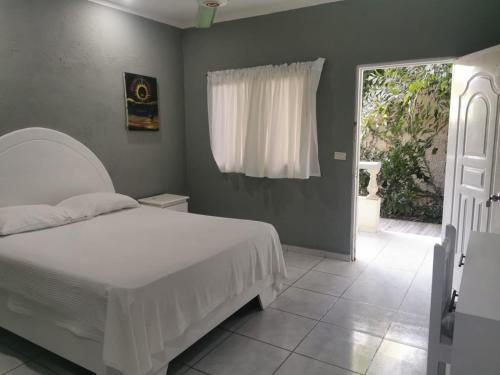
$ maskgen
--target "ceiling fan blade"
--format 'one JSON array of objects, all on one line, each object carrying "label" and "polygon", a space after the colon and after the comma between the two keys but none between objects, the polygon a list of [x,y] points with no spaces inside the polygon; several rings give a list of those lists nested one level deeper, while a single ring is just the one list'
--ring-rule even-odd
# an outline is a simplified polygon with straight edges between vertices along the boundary
[{"label": "ceiling fan blade", "polygon": [[209,7],[202,5],[200,5],[198,9],[196,24],[197,29],[198,28],[209,28],[213,23],[217,9],[216,7]]}]

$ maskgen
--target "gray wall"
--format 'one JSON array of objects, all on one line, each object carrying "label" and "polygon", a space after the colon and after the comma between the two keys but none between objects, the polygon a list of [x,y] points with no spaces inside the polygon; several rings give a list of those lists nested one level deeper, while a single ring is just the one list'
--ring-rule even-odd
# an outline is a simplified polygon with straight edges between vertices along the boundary
[{"label": "gray wall", "polygon": [[[360,64],[439,57],[458,56],[500,43],[500,0],[348,0],[341,2],[277,14],[217,24],[210,30],[189,30],[183,33],[185,89],[188,188],[192,198],[191,207],[194,212],[267,221],[275,225],[284,243],[344,253],[349,252],[351,210],[353,130],[356,66]],[[235,175],[220,174],[210,152],[207,116],[205,75],[207,71],[314,59],[321,56],[327,58],[318,94],[318,122],[319,154],[323,177],[304,181],[256,179]],[[349,159],[345,162],[333,160],[333,151],[347,151]]]},{"label": "gray wall", "polygon": [[[47,127],[65,132],[84,143],[93,150],[109,170],[117,191],[137,197],[166,191],[184,193],[186,189],[185,176],[185,149],[182,39],[181,30],[94,4],[84,0],[0,0],[0,135],[18,129],[35,125]],[[158,133],[128,132],[125,128],[123,75],[125,71],[158,77],[160,105],[161,129]]]},{"label": "gray wall", "polygon": [[[218,24],[208,30],[181,30],[97,5],[84,0],[1,0],[0,8],[0,135],[27,126],[45,126],[66,132],[89,146],[108,168],[118,191],[137,197],[166,191],[181,193],[189,192],[192,197],[191,207],[194,212],[267,221],[275,225],[285,243],[345,253],[349,252],[351,194],[352,134],[356,65],[369,63],[460,55],[500,43],[498,20],[500,4],[499,0],[351,0],[288,12]],[[206,107],[206,71],[310,60],[321,56],[327,58],[318,94],[318,128],[320,160],[323,176],[304,181],[258,179],[219,173],[210,151]],[[161,128],[159,133],[125,131],[124,99],[122,75],[125,71],[155,76],[159,79]],[[346,162],[334,161],[333,151],[348,151],[349,158]]]}]

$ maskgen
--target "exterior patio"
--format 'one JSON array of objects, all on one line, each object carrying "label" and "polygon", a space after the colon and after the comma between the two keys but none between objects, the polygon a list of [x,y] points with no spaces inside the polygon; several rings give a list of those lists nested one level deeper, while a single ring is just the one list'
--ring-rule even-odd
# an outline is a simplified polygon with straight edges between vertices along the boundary
[{"label": "exterior patio", "polygon": [[442,225],[438,224],[419,222],[403,220],[394,219],[380,218],[379,231],[386,232],[405,233],[419,235],[423,236],[440,237]]},{"label": "exterior patio", "polygon": [[360,170],[367,170],[370,176],[368,187],[368,196],[358,196],[358,206],[357,217],[358,225],[357,229],[359,233],[377,233],[380,231],[384,232],[403,233],[411,234],[434,237],[439,237],[441,234],[441,224],[436,224],[416,221],[395,219],[381,218],[381,208],[382,198],[377,194],[379,190],[377,182],[377,177],[380,171],[381,166],[381,162],[372,162],[360,161],[359,166]]}]

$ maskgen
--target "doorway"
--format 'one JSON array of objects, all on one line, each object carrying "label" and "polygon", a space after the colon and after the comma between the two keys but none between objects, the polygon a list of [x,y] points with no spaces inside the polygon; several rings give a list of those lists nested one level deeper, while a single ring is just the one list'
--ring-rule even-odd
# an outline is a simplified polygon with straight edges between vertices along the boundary
[{"label": "doorway", "polygon": [[373,261],[392,239],[399,243],[413,243],[420,238],[427,248],[440,235],[443,210],[448,120],[452,70],[451,59],[442,59],[359,66],[357,80],[354,170],[352,241],[352,260]]}]

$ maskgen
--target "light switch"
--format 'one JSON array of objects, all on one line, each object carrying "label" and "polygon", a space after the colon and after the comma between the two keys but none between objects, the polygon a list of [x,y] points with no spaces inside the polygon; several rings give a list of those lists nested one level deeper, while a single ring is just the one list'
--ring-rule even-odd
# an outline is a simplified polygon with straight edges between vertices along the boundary
[{"label": "light switch", "polygon": [[346,160],[346,153],[344,152],[335,152],[334,155],[334,159],[337,160]]}]

